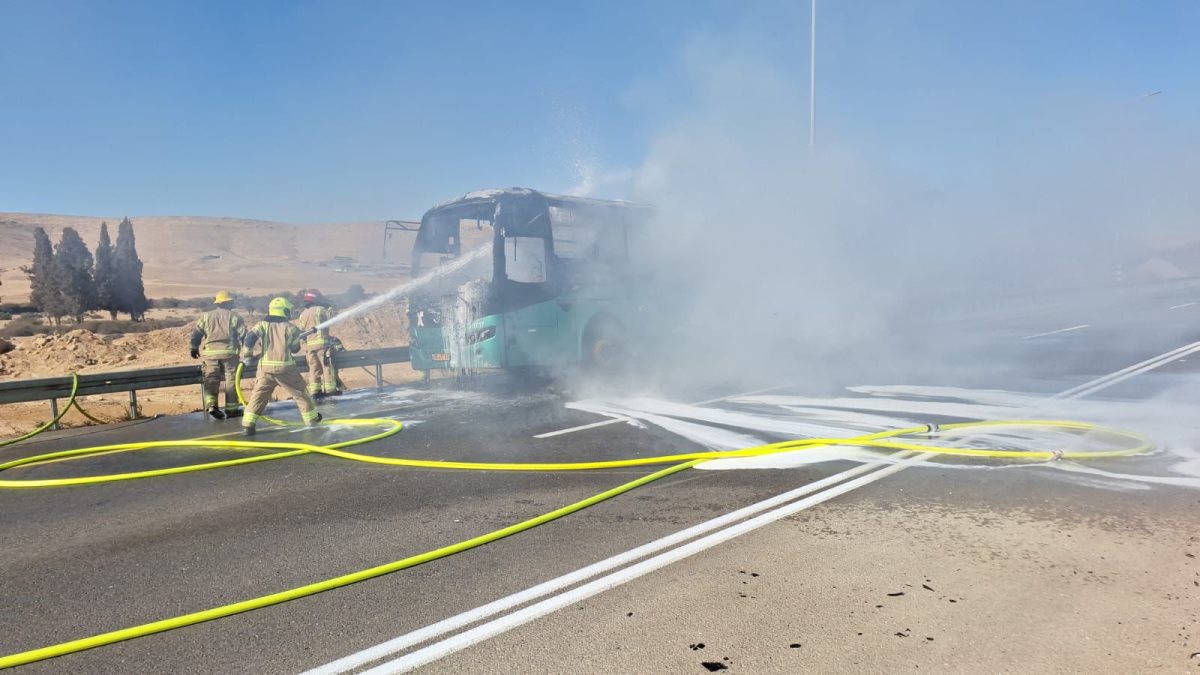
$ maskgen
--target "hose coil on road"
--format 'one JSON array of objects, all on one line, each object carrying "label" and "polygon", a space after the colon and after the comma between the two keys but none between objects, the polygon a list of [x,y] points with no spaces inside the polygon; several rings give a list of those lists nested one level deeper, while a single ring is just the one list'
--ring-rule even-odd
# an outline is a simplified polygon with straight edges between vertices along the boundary
[{"label": "hose coil on road", "polygon": [[[793,440],[736,450],[701,452],[589,462],[521,463],[467,462],[398,458],[349,452],[344,449],[392,437],[404,428],[401,422],[389,418],[361,419],[330,419],[328,426],[383,427],[382,432],[329,445],[289,442],[219,440],[215,437],[105,445],[47,453],[0,463],[0,473],[13,469],[104,454],[158,448],[197,448],[271,451],[266,454],[175,467],[105,475],[52,479],[0,479],[0,488],[65,487],[155,477],[275,460],[307,454],[320,454],[359,462],[428,469],[491,471],[555,471],[594,470],[663,464],[671,466],[539,516],[441,548],[341,576],[239,602],[1,657],[0,668],[12,667],[250,611],[327,591],[436,560],[534,528],[706,461],[725,458],[761,456],[829,446],[848,446],[980,458],[995,458],[1034,461],[1075,460],[1121,457],[1148,453],[1155,448],[1150,440],[1133,432],[1078,422],[1047,420],[987,421],[910,427],[847,438],[822,438]],[[917,442],[916,436],[930,439],[947,432],[962,433],[980,429],[1009,429],[1035,427],[1099,434],[1127,443],[1128,447],[1098,451],[1022,450],[939,446],[930,442]],[[74,404],[78,381],[76,377],[69,402],[54,420],[23,436],[0,443],[1,447],[32,438],[48,429]],[[240,385],[242,369],[239,365],[236,378],[238,399],[245,402]],[[292,426],[276,419],[262,418],[273,425]]]}]

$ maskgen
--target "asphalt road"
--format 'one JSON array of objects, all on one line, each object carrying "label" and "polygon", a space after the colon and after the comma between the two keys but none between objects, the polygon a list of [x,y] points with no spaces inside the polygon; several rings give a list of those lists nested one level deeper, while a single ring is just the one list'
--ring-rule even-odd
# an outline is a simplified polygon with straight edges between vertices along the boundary
[{"label": "asphalt road", "polygon": [[[652,468],[560,473],[517,473],[411,470],[306,456],[227,469],[86,487],[0,491],[0,654],[13,653],[254,597],[391,561],[488,532],[581,499],[651,472]],[[846,526],[835,545],[797,567],[791,554],[822,538],[821,509],[850,523],[866,522],[846,509],[888,513],[922,506],[926,528],[939,529],[924,507],[974,514],[956,538],[1020,512],[1061,531],[1107,523],[1145,530],[1160,522],[1200,532],[1200,491],[1175,485],[1128,491],[1030,471],[971,472],[923,466],[888,476],[740,539],[720,546],[434,662],[429,668],[450,672],[704,672],[714,662],[743,672],[892,669],[892,646],[849,645],[837,638],[804,664],[774,656],[773,617],[795,610],[787,590],[798,588],[812,564],[824,569],[830,586],[846,574],[890,589],[894,578],[861,558],[895,533],[897,525],[881,522],[877,533]],[[839,461],[780,470],[686,471],[534,530],[432,563],[301,600],[30,665],[23,672],[276,673],[314,668],[746,506],[851,469],[857,464]],[[1200,292],[1189,286],[1147,288],[1074,303],[1068,299],[993,308],[969,321],[943,326],[960,338],[961,352],[925,355],[931,383],[1051,394],[1091,381],[1200,338]],[[563,407],[572,398],[489,378],[455,386],[359,393],[325,407],[326,416],[395,417],[409,423],[403,434],[360,450],[387,456],[494,461],[593,460],[700,450],[702,445],[654,424],[611,424],[540,439],[536,435],[597,422],[603,418]],[[77,446],[218,434],[232,427],[195,415],[56,434],[0,450],[0,460]],[[223,453],[198,449],[116,454],[19,470],[28,478],[119,472],[191,463]],[[973,654],[977,665],[1021,669],[980,647],[1004,620],[999,616],[965,625],[961,645],[954,649],[952,621],[941,628],[939,651],[922,669],[971,670],[952,658]],[[1194,376],[1195,355],[1131,377],[1098,394],[1111,401],[1149,401]],[[710,587],[737,573],[738,560],[759,562],[781,586],[732,612]],[[710,634],[761,624],[765,630],[734,641],[738,654],[702,658],[680,626]],[[1179,651],[1163,657],[1172,673],[1196,668],[1193,602],[1177,616],[1157,611],[1164,624],[1180,623]],[[824,397],[843,386],[905,384],[912,368],[901,375],[818,384],[784,382],[774,393]],[[814,616],[860,598],[827,590],[805,596]],[[260,434],[328,443],[349,432],[301,431]],[[1194,567],[1185,536],[1178,546],[1161,540],[1162,555]],[[947,559],[961,585],[978,580],[969,561]],[[662,395],[682,402],[739,393],[732,389]],[[990,354],[995,369],[954,369],[979,354]],[[922,560],[936,558],[947,542],[931,537],[923,545]],[[1149,638],[1132,655],[1165,649]],[[1176,589],[1185,607],[1196,590]],[[836,574],[839,562],[860,561]]]}]

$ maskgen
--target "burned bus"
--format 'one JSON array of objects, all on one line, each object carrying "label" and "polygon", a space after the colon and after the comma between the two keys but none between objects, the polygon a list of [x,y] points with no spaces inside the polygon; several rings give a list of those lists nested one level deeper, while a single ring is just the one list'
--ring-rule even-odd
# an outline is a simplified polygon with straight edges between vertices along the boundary
[{"label": "burned bus", "polygon": [[425,281],[409,298],[410,353],[414,370],[455,370],[536,368],[553,372],[578,367],[607,373],[623,368],[631,355],[638,321],[629,261],[631,240],[653,212],[647,207],[627,202],[578,198],[516,188],[473,192],[435,206],[422,216],[412,255],[412,275]]}]

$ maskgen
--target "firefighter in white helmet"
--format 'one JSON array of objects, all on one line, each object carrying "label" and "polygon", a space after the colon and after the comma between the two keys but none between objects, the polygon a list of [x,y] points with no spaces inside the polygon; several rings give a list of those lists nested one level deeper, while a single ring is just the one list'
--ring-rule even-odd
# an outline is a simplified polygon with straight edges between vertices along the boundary
[{"label": "firefighter in white helmet", "polygon": [[303,294],[304,309],[296,322],[304,335],[304,347],[308,368],[308,392],[316,399],[342,394],[336,367],[333,362],[333,352],[340,348],[340,341],[331,336],[327,328],[318,328],[321,324],[332,318],[333,313],[324,299],[320,291],[316,289],[307,289]]},{"label": "firefighter in white helmet", "polygon": [[[238,354],[246,333],[246,326],[241,317],[231,309],[235,300],[227,290],[221,290],[216,294],[214,301],[216,308],[205,313],[197,320],[191,338],[190,356],[194,359],[202,359],[202,377],[204,404],[209,414],[218,419],[241,416],[242,408],[236,396],[235,382]],[[223,382],[225,391],[224,396],[225,407],[223,411],[218,407],[218,396]]]},{"label": "firefighter in white helmet", "polygon": [[284,297],[276,297],[269,302],[268,316],[248,332],[243,349],[243,364],[248,367],[253,365],[255,347],[260,345],[260,350],[255,385],[248,402],[242,425],[244,434],[252,437],[256,432],[256,425],[268,403],[276,386],[282,387],[297,402],[305,426],[315,426],[321,419],[321,414],[316,410],[315,403],[306,390],[304,381],[296,365],[293,354],[301,349],[300,330],[289,321],[293,307],[292,303]]}]

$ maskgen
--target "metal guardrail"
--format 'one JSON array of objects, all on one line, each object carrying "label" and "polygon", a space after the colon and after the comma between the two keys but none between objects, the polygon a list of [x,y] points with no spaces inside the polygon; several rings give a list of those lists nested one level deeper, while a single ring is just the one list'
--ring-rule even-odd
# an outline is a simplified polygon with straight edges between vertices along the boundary
[{"label": "metal guardrail", "polygon": [[[180,366],[86,374],[79,374],[77,396],[125,392],[129,392],[130,419],[137,418],[137,406],[136,393],[139,390],[194,385],[201,383],[201,366],[197,364]],[[69,376],[6,381],[0,383],[0,404],[50,400],[53,415],[57,417],[57,399],[66,399],[70,394],[73,379]],[[383,387],[382,366],[388,364],[410,362],[409,347],[401,347],[337,352],[333,355],[335,365],[341,368],[357,366],[365,367],[374,366],[377,387]],[[302,372],[308,371],[303,358],[297,358],[297,365]],[[256,369],[246,368],[243,376],[252,377]]]}]

